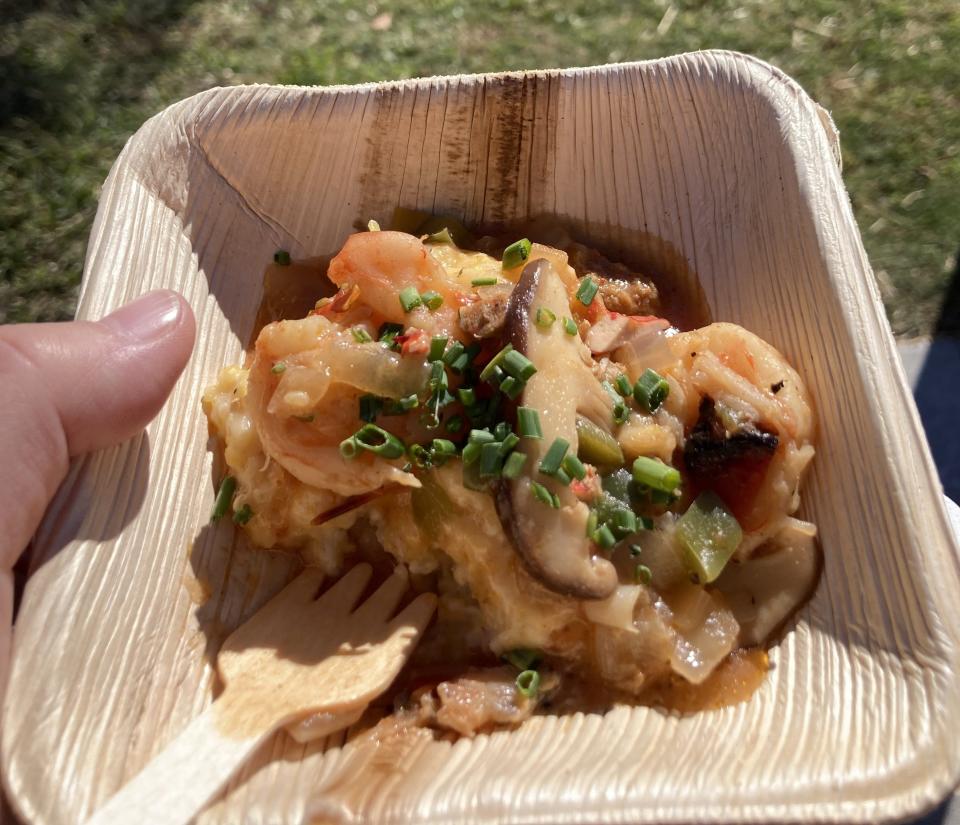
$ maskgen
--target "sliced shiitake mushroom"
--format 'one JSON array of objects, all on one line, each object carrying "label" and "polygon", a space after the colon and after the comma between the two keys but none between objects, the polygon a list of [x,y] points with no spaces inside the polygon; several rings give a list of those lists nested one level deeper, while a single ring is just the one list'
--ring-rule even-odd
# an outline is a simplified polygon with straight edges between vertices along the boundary
[{"label": "sliced shiitake mushroom", "polygon": [[[566,287],[550,263],[540,259],[526,264],[508,306],[505,328],[510,344],[532,361],[538,370],[527,382],[519,403],[539,411],[543,439],[522,439],[517,449],[528,455],[524,474],[514,480],[502,480],[496,495],[497,510],[506,532],[529,571],[547,587],[559,593],[585,599],[604,599],[617,587],[617,573],[611,561],[597,554],[597,547],[586,535],[589,508],[576,498],[568,486],[538,472],[540,462],[557,437],[567,440],[570,452],[576,454],[578,442],[577,423],[578,414],[594,420],[611,420],[611,401],[591,371],[589,353],[578,335],[569,335],[560,320],[570,314]],[[560,499],[559,510],[536,499],[531,488],[533,482],[541,483]],[[552,311],[558,321],[547,326],[537,326],[536,315],[539,308]]]}]

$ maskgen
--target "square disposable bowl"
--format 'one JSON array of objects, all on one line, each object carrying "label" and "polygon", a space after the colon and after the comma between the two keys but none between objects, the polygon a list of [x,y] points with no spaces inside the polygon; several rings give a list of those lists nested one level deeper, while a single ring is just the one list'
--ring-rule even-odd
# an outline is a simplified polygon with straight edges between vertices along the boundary
[{"label": "square disposable bowl", "polygon": [[568,220],[596,246],[626,250],[652,262],[674,256],[674,278],[699,278],[714,318],[740,323],[777,346],[809,382],[819,416],[818,454],[803,492],[802,515],[819,524],[826,572],[813,600],[772,654],[773,671],[748,703],[683,718],[643,707],[534,719],[514,732],[420,745],[399,755],[392,769],[355,760],[341,737],[303,747],[281,733],[262,749],[201,822],[299,823],[317,814],[373,823],[894,820],[930,807],[954,786],[958,775],[960,576],[938,482],[844,189],[831,120],[792,80],[757,59],[727,52],[706,52],[643,63],[558,71],[442,78],[337,88],[245,87],[214,89],[174,105],[145,124],[128,143],[106,181],[88,253],[78,316],[95,319],[151,288],[168,287],[184,292],[199,318],[199,343],[175,391],[145,436],[76,461],[36,539],[41,564],[27,587],[19,618],[2,732],[3,776],[12,803],[29,822],[75,823],[109,796],[210,702],[215,681],[210,660],[226,634],[292,575],[297,564],[283,555],[253,551],[237,540],[230,520],[209,528],[213,474],[199,395],[223,365],[239,361],[257,315],[264,265],[279,247],[299,257],[336,251],[359,218],[387,220],[396,205],[459,216],[469,226],[550,213]]}]

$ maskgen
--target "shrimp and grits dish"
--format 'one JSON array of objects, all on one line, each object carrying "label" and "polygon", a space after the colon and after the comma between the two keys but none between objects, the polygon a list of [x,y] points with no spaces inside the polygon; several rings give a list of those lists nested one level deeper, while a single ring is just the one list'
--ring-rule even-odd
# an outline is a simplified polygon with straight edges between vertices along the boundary
[{"label": "shrimp and grits dish", "polygon": [[[262,327],[244,364],[226,367],[202,401],[226,467],[213,516],[229,514],[256,547],[295,552],[335,577],[361,559],[385,575],[404,575],[411,594],[432,590],[439,598],[437,616],[389,695],[382,713],[445,736],[466,736],[517,725],[537,712],[601,711],[619,703],[640,703],[687,713],[748,699],[769,669],[765,648],[814,590],[822,567],[815,525],[795,518],[803,476],[814,454],[814,411],[803,379],[775,348],[741,326],[722,322],[681,330],[665,314],[661,291],[647,276],[578,242],[559,229],[537,237],[475,237],[455,221],[399,209],[392,229],[353,233],[315,279],[328,291],[303,317],[278,317]],[[274,268],[296,266],[285,252],[276,253]]]}]

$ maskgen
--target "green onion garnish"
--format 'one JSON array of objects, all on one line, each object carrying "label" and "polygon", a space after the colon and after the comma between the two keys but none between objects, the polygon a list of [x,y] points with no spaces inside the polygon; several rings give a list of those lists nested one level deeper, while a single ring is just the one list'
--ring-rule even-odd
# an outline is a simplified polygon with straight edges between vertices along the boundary
[{"label": "green onion garnish", "polygon": [[[373,453],[386,459],[392,459],[402,457],[406,451],[402,441],[391,433],[372,423],[367,423],[351,437],[357,447]],[[341,447],[341,453],[343,450],[343,441]]]},{"label": "green onion garnish", "polygon": [[281,374],[285,371],[287,367],[284,362],[277,362],[271,369],[272,374]]},{"label": "green onion garnish", "polygon": [[594,534],[598,526],[599,517],[595,510],[591,510],[589,513],[586,525],[586,536],[592,540]]},{"label": "green onion garnish", "polygon": [[574,336],[578,334],[578,329],[576,323],[571,317],[567,317],[563,319],[564,331],[569,335]]},{"label": "green onion garnish", "polygon": [[537,409],[522,406],[517,408],[517,424],[520,436],[528,438],[538,439],[542,439],[543,434]]},{"label": "green onion garnish", "polygon": [[638,564],[635,569],[635,576],[638,582],[645,585],[649,585],[652,580],[652,573],[649,567],[643,564]]},{"label": "green onion garnish", "polygon": [[501,453],[501,443],[494,440],[494,442],[482,444],[480,458],[480,478],[498,477],[501,473],[503,462],[503,457]]},{"label": "green onion garnish", "polygon": [[512,376],[506,376],[501,382],[499,388],[509,399],[514,400],[523,392],[524,386],[524,382]]},{"label": "green onion garnish", "polygon": [[444,226],[442,229],[425,237],[425,243],[442,243],[454,245],[454,240],[448,228]]},{"label": "green onion garnish", "polygon": [[630,413],[630,409],[624,400],[617,391],[612,384],[607,381],[602,381],[602,388],[608,393],[613,403],[613,419],[616,424],[621,424],[626,421]]},{"label": "green onion garnish", "polygon": [[434,311],[440,307],[443,303],[443,297],[438,292],[431,290],[423,293],[420,296],[423,303],[429,310]]},{"label": "green onion garnish", "polygon": [[458,414],[450,417],[445,423],[445,429],[451,433],[457,433],[462,429],[464,422],[463,417]]},{"label": "green onion garnish", "polygon": [[403,325],[387,322],[382,324],[378,331],[378,341],[390,348],[394,348],[396,344],[395,340],[397,336],[403,332]]},{"label": "green onion garnish", "polygon": [[540,327],[547,328],[551,326],[556,320],[556,315],[549,308],[541,307],[536,310],[535,321],[536,325]]},{"label": "green onion garnish", "polygon": [[509,431],[505,436],[500,443],[501,444],[500,451],[502,456],[506,456],[519,444],[520,438],[515,434]]},{"label": "green onion garnish", "polygon": [[466,407],[472,407],[476,402],[476,394],[474,388],[461,388],[457,390],[457,396],[460,402]]},{"label": "green onion garnish", "polygon": [[673,493],[680,484],[681,478],[679,471],[657,459],[641,456],[634,460],[632,475],[635,482],[648,486],[654,490],[669,493]]},{"label": "green onion garnish", "polygon": [[493,430],[494,439],[501,442],[511,431],[510,425],[505,421],[501,421],[496,424]]},{"label": "green onion garnish", "polygon": [[539,471],[546,475],[553,475],[557,473],[569,448],[569,441],[558,436],[553,442],[545,455],[541,461],[539,467]]},{"label": "green onion garnish", "polygon": [[428,385],[431,390],[446,387],[448,383],[447,375],[442,361],[436,361],[431,364],[431,369],[428,381]]},{"label": "green onion garnish", "polygon": [[454,360],[450,364],[451,369],[458,374],[462,373],[473,360],[479,352],[481,348],[480,344],[475,342],[469,346]]},{"label": "green onion garnish", "polygon": [[595,531],[592,537],[593,541],[601,548],[607,550],[615,546],[616,539],[611,529],[607,524],[603,524]]},{"label": "green onion garnish", "polygon": [[527,457],[524,453],[514,451],[506,458],[502,472],[503,477],[510,479],[515,479],[520,475],[526,463]]},{"label": "green onion garnish", "polygon": [[468,442],[483,444],[492,442],[496,440],[495,435],[487,430],[483,429],[472,429],[468,437]]},{"label": "green onion garnish", "polygon": [[532,669],[538,664],[541,655],[538,651],[530,649],[519,648],[505,653],[501,656],[505,661],[520,671],[524,671]]},{"label": "green onion garnish", "polygon": [[488,381],[495,376],[496,372],[499,368],[500,363],[513,348],[511,344],[507,344],[493,357],[480,373],[480,380],[484,381]]},{"label": "green onion garnish", "polygon": [[571,481],[571,477],[562,466],[557,469],[553,476],[561,485],[565,486],[569,485]]},{"label": "green onion garnish", "polygon": [[484,276],[486,277],[475,278],[471,280],[471,285],[474,287],[497,285],[498,278],[494,276]]},{"label": "green onion garnish", "polygon": [[515,350],[510,350],[504,357],[501,364],[503,370],[520,381],[528,381],[537,371],[536,365],[521,353]]},{"label": "green onion garnish", "polygon": [[469,442],[463,449],[461,453],[461,457],[464,464],[471,464],[477,460],[481,453],[483,445],[477,442]]},{"label": "green onion garnish", "polygon": [[245,525],[251,519],[254,514],[253,511],[248,504],[244,504],[240,509],[234,513],[233,520],[237,525]]},{"label": "green onion garnish", "polygon": [[435,336],[432,338],[427,361],[434,362],[441,360],[448,340],[447,336]]},{"label": "green onion garnish", "polygon": [[615,382],[615,387],[622,397],[630,397],[633,393],[634,389],[625,373],[621,373],[617,378]]},{"label": "green onion garnish", "polygon": [[505,248],[502,259],[502,267],[506,270],[513,269],[523,264],[528,258],[532,248],[532,244],[529,239],[523,238],[511,244]]},{"label": "green onion garnish", "polygon": [[574,454],[569,453],[563,458],[562,467],[568,475],[579,480],[583,480],[586,476],[586,468],[582,461]]},{"label": "green onion garnish", "polygon": [[444,354],[442,359],[445,364],[449,366],[465,351],[464,345],[461,342],[454,340]]},{"label": "green onion garnish", "polygon": [[366,394],[359,397],[359,418],[365,422],[370,423],[374,422],[383,405],[382,399],[373,395]]},{"label": "green onion garnish", "polygon": [[237,482],[234,477],[228,475],[222,481],[216,496],[214,507],[211,514],[210,521],[215,522],[219,521],[231,506],[232,500],[236,490]]},{"label": "green onion garnish", "polygon": [[339,449],[340,453],[344,458],[349,459],[355,458],[360,449],[357,441],[355,437],[352,436],[340,442]]},{"label": "green onion garnish", "polygon": [[451,440],[437,438],[432,440],[431,447],[432,450],[435,454],[443,456],[451,456],[456,455],[457,449],[455,444]]},{"label": "green onion garnish", "polygon": [[576,297],[583,305],[588,306],[591,304],[600,286],[588,275],[582,279],[576,293]]},{"label": "green onion garnish", "polygon": [[635,558],[640,556],[642,552],[642,547],[636,544],[632,544],[629,548],[629,552],[630,556]]},{"label": "green onion garnish", "polygon": [[355,326],[350,329],[352,335],[357,343],[369,343],[373,341],[373,339],[363,327]]},{"label": "green onion garnish", "polygon": [[401,290],[399,294],[399,301],[404,312],[410,312],[414,309],[422,305],[422,299],[414,286],[408,286]]},{"label": "green onion garnish", "polygon": [[638,405],[650,413],[656,411],[669,394],[669,383],[654,370],[648,368],[639,378],[633,390],[633,396]]},{"label": "green onion garnish", "polygon": [[285,250],[279,250],[274,253],[273,259],[276,264],[284,266],[290,265],[291,259],[289,252]]},{"label": "green onion garnish", "polygon": [[623,508],[614,511],[608,523],[614,533],[619,539],[636,532],[638,524],[637,518],[633,511],[628,509]]},{"label": "green onion garnish", "polygon": [[531,485],[531,490],[535,498],[545,504],[555,509],[559,509],[560,505],[559,498],[543,485],[532,480]]},{"label": "green onion garnish", "polygon": [[539,692],[540,680],[539,673],[535,670],[525,670],[518,675],[515,681],[516,688],[521,694],[530,699],[535,698]]}]

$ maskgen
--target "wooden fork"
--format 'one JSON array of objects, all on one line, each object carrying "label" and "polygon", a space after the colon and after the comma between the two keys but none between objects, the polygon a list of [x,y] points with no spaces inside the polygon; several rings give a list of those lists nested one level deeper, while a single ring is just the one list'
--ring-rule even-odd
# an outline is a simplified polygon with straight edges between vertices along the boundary
[{"label": "wooden fork", "polygon": [[322,573],[308,568],[227,639],[218,655],[217,668],[225,687],[220,696],[137,775],[88,820],[88,825],[129,825],[135,823],[182,825],[191,821],[225,784],[257,746],[282,726],[317,712],[349,724],[364,707],[391,684],[417,643],[435,609],[436,596],[423,593],[391,620],[406,589],[406,577],[395,573],[368,599],[354,609],[371,575],[369,564],[357,565],[317,599]]}]

